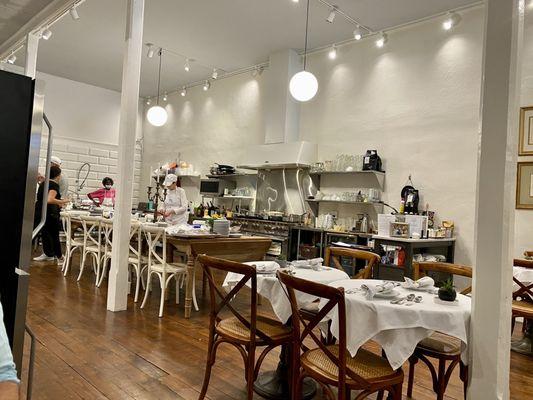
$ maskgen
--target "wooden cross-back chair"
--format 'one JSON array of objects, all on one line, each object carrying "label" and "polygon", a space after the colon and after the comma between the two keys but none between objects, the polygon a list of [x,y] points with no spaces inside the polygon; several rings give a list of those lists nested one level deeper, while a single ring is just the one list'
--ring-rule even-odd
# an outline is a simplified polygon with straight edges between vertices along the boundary
[{"label": "wooden cross-back chair", "polygon": [[103,250],[101,232],[101,222],[102,218],[93,216],[81,215],[80,218],[82,224],[84,237],[83,240],[83,249],[80,269],[77,281],[81,280],[87,258],[91,256],[94,271],[96,276],[95,281],[95,285],[97,285],[99,281]]},{"label": "wooden cross-back chair", "polygon": [[[415,365],[420,359],[426,364],[430,371],[433,383],[433,389],[437,396],[437,400],[443,400],[448,382],[455,367],[459,364],[460,368],[460,379],[462,380],[465,399],[468,380],[468,374],[467,367],[461,360],[461,340],[442,333],[436,332],[428,338],[422,340],[417,346],[413,354],[409,359],[409,373],[407,395],[411,398],[414,380]],[[418,262],[413,264],[415,279],[419,279],[424,276],[428,276],[428,272],[434,272],[469,278],[472,279],[472,267],[442,262]],[[460,293],[465,295],[471,293],[471,285],[462,290]],[[438,360],[438,370],[436,370],[429,358],[434,358]],[[446,362],[451,362],[446,369]]]},{"label": "wooden cross-back chair", "polygon": [[[523,282],[513,275],[513,281],[518,287],[512,294],[513,299],[512,306],[512,331],[514,331],[515,322],[517,317],[522,317],[526,319],[533,319],[533,282]],[[515,259],[513,263],[514,266],[521,267],[529,269],[533,269],[533,260],[519,259]],[[524,255],[529,256],[531,252],[525,252]]]},{"label": "wooden cross-back chair", "polygon": [[83,252],[83,247],[84,243],[83,240],[75,239],[72,227],[72,219],[71,215],[67,212],[62,211],[60,214],[61,218],[62,225],[65,235],[65,260],[62,267],[62,271],[65,277],[67,274],[72,260],[73,254],[76,250],[79,250],[81,256]]},{"label": "wooden cross-back chair", "polygon": [[[159,312],[159,317],[163,316],[164,305],[167,295],[168,286],[172,278],[175,278],[176,296],[176,304],[179,304],[179,287],[181,275],[185,275],[187,273],[185,265],[181,264],[167,262],[167,235],[164,227],[143,225],[142,231],[144,232],[147,243],[148,251],[147,280],[145,293],[141,308],[145,307],[151,287],[152,278],[155,274],[159,279],[161,294]],[[159,244],[162,244],[162,256],[158,253],[157,248]]]},{"label": "wooden cross-back chair", "polygon": [[[306,376],[310,376],[321,384],[328,398],[341,400],[350,399],[350,390],[362,390],[354,399],[358,400],[363,399],[373,393],[378,392],[379,399],[383,397],[384,391],[388,391],[393,400],[400,400],[402,395],[403,373],[401,369],[394,371],[391,367],[387,359],[364,349],[359,349],[354,358],[349,354],[346,344],[346,308],[343,288],[337,288],[297,278],[282,272],[278,272],[278,277],[285,286],[287,290],[292,310],[293,340],[292,369],[293,373],[292,394],[292,399],[300,399],[302,381]],[[314,330],[326,315],[336,307],[339,314],[339,331],[338,344],[332,345],[325,345]],[[327,304],[310,320],[303,316],[296,299],[295,290],[327,300]],[[335,386],[339,389],[336,397],[329,386]],[[306,343],[313,343],[316,347],[310,348]]]},{"label": "wooden cross-back chair", "polygon": [[355,273],[351,278],[358,279],[371,279],[374,275],[373,268],[378,265],[380,258],[378,255],[369,251],[340,247],[326,247],[324,262],[326,266],[331,266],[331,262],[333,262],[333,266],[338,269],[344,270],[341,261],[341,257],[351,258],[356,262],[359,260],[363,260],[366,264],[364,268]]},{"label": "wooden cross-back chair", "polygon": [[[212,367],[215,362],[217,348],[222,343],[227,343],[237,348],[242,356],[245,366],[245,377],[247,384],[247,399],[253,399],[253,384],[259,372],[261,365],[267,353],[277,346],[288,343],[292,340],[291,329],[278,321],[257,314],[257,278],[255,268],[247,265],[204,255],[200,255],[197,260],[202,267],[209,284],[210,304],[209,336],[207,360],[204,380],[199,400],[204,399],[209,383]],[[230,302],[249,281],[251,290],[249,308],[250,316],[246,317],[239,311]],[[219,287],[214,278],[214,271],[239,274],[243,276],[234,287],[227,293]],[[256,347],[265,347],[256,362],[255,357]],[[233,316],[222,319],[220,315],[224,311],[229,311]]]}]

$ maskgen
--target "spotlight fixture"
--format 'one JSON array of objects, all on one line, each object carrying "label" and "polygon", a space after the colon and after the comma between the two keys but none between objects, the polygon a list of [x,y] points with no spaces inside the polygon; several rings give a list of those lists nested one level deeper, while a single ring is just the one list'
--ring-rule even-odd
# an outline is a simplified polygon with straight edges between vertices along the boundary
[{"label": "spotlight fixture", "polygon": [[454,12],[447,14],[445,20],[444,20],[442,25],[444,30],[450,30],[457,25],[458,25],[461,20],[461,16],[458,14]]},{"label": "spotlight fixture", "polygon": [[359,25],[358,25],[354,31],[353,32],[354,39],[358,41],[362,39],[363,35],[363,31]]},{"label": "spotlight fixture", "polygon": [[146,45],[148,48],[147,57],[149,58],[153,58],[155,50],[154,47],[155,46],[151,43],[146,43]]},{"label": "spotlight fixture", "polygon": [[209,81],[210,80],[206,80],[203,86],[203,90],[206,91],[208,91],[211,85]]},{"label": "spotlight fixture", "polygon": [[216,68],[214,68],[211,77],[212,75],[212,79],[216,80],[218,77],[218,72]]},{"label": "spotlight fixture", "polygon": [[163,96],[163,101],[165,101],[165,103],[168,99],[167,92],[165,92]]},{"label": "spotlight fixture", "polygon": [[190,70],[190,63],[188,58],[186,58],[184,66],[184,70],[187,72],[191,71]]},{"label": "spotlight fixture", "polygon": [[7,63],[12,64],[14,64],[17,58],[15,54],[13,52],[7,59]]},{"label": "spotlight fixture", "polygon": [[180,95],[183,97],[185,97],[187,93],[187,91],[186,87],[183,87],[180,92]]},{"label": "spotlight fixture", "polygon": [[329,49],[328,55],[329,59],[333,60],[336,59],[337,55],[337,47],[334,45],[333,44],[330,50]]},{"label": "spotlight fixture", "polygon": [[77,10],[77,6],[75,4],[69,11],[70,15],[73,20],[78,20],[80,17]]},{"label": "spotlight fixture", "polygon": [[42,31],[42,35],[41,35],[44,40],[49,40],[52,35],[52,31],[49,29],[47,28]]},{"label": "spotlight fixture", "polygon": [[375,42],[377,47],[380,48],[384,47],[385,43],[387,43],[388,39],[388,35],[382,32],[381,32]]},{"label": "spotlight fixture", "polygon": [[148,98],[146,101],[146,105],[151,105],[151,98]]},{"label": "spotlight fixture", "polygon": [[329,14],[326,20],[329,23],[333,23],[336,16],[337,10],[337,6],[333,6],[331,9]]},{"label": "spotlight fixture", "polygon": [[301,102],[305,102],[311,100],[316,94],[318,90],[318,82],[315,76],[306,70],[307,52],[308,36],[309,14],[309,10],[310,2],[307,0],[305,34],[305,41],[303,59],[303,70],[293,75],[289,83],[289,90],[294,99]]},{"label": "spotlight fixture", "polygon": [[167,112],[164,108],[159,105],[160,91],[161,74],[162,58],[162,54],[163,52],[161,48],[158,53],[159,57],[159,67],[158,80],[157,93],[156,104],[148,109],[147,114],[147,118],[150,124],[157,127],[163,126],[167,122],[168,116]]}]

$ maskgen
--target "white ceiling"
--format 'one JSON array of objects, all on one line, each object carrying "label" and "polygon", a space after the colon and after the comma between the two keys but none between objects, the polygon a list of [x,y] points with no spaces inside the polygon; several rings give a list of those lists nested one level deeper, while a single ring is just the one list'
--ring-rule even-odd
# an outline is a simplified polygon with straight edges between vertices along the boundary
[{"label": "white ceiling", "polygon": [[[173,55],[163,56],[162,90],[174,90],[190,82],[207,78],[211,72],[210,66],[229,71],[267,61],[269,53],[288,48],[303,49],[305,21],[305,0],[298,3],[288,0],[146,0],[144,32],[144,42],[150,42],[197,60],[191,64],[191,72],[187,73],[183,70],[184,59]],[[125,27],[125,14],[126,0],[87,0],[78,9],[81,18],[77,22],[67,16],[53,26],[53,37],[47,41],[41,40],[37,66],[39,71],[119,91],[121,84],[123,39]],[[476,2],[478,0],[334,0],[335,4],[350,15],[375,31],[394,26]],[[316,0],[311,0],[309,46],[313,48],[351,38],[354,26],[338,15],[333,24],[327,23],[328,8]],[[153,96],[157,90],[158,57],[150,59],[143,57],[141,85],[141,96]],[[0,0],[4,3],[29,3],[30,0]],[[23,63],[23,53],[19,52],[18,62]],[[30,3],[46,3],[46,0],[34,0]]]},{"label": "white ceiling", "polygon": [[46,6],[54,0],[0,0],[0,43],[2,43],[16,33],[18,29],[28,22],[34,16]]}]

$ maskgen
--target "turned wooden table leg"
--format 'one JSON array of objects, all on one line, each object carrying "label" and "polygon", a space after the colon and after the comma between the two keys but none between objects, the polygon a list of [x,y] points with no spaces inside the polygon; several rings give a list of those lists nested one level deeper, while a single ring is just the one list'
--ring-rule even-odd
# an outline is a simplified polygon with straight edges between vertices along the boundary
[{"label": "turned wooden table leg", "polygon": [[194,261],[194,257],[189,250],[187,254],[187,275],[186,279],[185,302],[185,318],[190,318],[192,305],[192,296],[194,281],[195,265]]}]

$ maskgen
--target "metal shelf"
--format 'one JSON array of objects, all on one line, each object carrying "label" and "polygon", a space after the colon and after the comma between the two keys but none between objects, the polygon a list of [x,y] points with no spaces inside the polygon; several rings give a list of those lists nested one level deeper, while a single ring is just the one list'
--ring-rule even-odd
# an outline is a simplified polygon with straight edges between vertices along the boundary
[{"label": "metal shelf", "polygon": [[210,179],[223,179],[241,177],[254,177],[258,174],[254,173],[236,173],[234,174],[223,174],[219,175],[207,174],[206,177]]},{"label": "metal shelf", "polygon": [[310,199],[306,199],[307,202],[314,203],[333,203],[342,204],[363,205],[371,205],[375,206],[376,205],[383,206],[383,203],[379,202],[355,202],[351,201],[333,200],[322,200]]},{"label": "metal shelf", "polygon": [[314,172],[310,172],[310,175],[348,175],[367,174],[373,174],[377,176],[384,176],[386,172],[382,171],[367,170],[363,170],[361,171],[332,171]]}]

